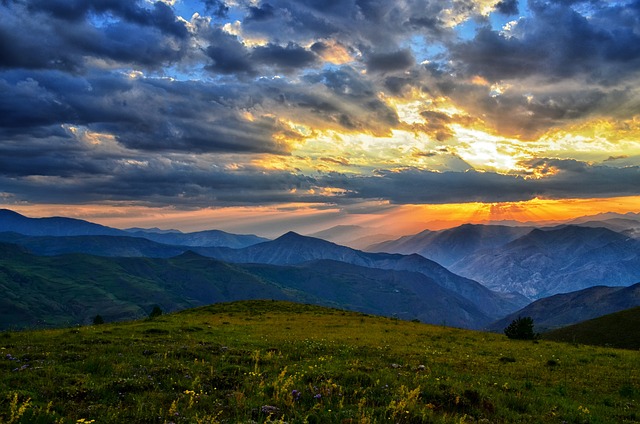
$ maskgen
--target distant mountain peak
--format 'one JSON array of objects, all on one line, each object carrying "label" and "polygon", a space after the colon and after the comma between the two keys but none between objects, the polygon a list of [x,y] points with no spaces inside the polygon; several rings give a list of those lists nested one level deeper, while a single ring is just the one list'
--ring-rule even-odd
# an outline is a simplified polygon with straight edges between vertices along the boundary
[{"label": "distant mountain peak", "polygon": [[209,258],[193,251],[194,250],[186,250],[186,251],[175,257],[175,258],[182,259],[201,259],[210,260],[214,260],[216,259]]},{"label": "distant mountain peak", "polygon": [[24,218],[24,216],[14,211],[7,209],[0,209],[0,215],[10,216],[15,217],[20,217]]},{"label": "distant mountain peak", "polygon": [[291,238],[311,238],[300,234],[293,231],[289,231],[276,239]]},{"label": "distant mountain peak", "polygon": [[335,244],[315,237],[306,236],[302,235],[293,231],[290,231],[273,240],[276,242],[281,241],[289,242],[298,241],[316,242],[315,243],[319,242],[331,244]]}]

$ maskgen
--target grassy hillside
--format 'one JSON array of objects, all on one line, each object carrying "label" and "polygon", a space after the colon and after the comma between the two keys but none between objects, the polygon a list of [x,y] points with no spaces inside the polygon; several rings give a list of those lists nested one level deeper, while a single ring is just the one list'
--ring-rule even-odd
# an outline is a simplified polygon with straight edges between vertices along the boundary
[{"label": "grassy hillside", "polygon": [[0,304],[0,329],[56,327],[90,323],[98,313],[108,322],[146,317],[154,305],[160,305],[163,310],[177,310],[219,302],[245,299],[268,298],[295,300],[271,282],[266,282],[238,267],[189,253],[170,259],[134,258],[106,258],[78,254],[49,257],[34,256],[13,246],[0,243]]},{"label": "grassy hillside", "polygon": [[519,317],[531,317],[535,324],[535,332],[546,332],[634,307],[640,306],[640,282],[628,287],[618,287],[596,286],[573,292],[559,294],[538,300],[488,326],[488,330],[500,332],[515,319]]},{"label": "grassy hillside", "polygon": [[460,330],[271,300],[212,305],[143,321],[31,332],[0,333],[0,422],[23,423],[187,423],[383,423],[582,423],[637,422],[640,418],[640,356],[637,352],[545,342],[512,341],[501,335]]},{"label": "grassy hillside", "polygon": [[542,334],[545,339],[575,343],[623,348],[636,350],[640,350],[640,307],[633,308],[607,315]]}]

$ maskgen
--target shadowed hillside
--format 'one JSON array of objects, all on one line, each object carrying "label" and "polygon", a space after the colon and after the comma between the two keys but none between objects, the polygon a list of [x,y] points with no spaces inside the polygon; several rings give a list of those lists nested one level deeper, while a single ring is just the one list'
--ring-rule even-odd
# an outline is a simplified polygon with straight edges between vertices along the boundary
[{"label": "shadowed hillside", "polygon": [[573,324],[640,305],[640,283],[627,287],[617,287],[595,286],[579,291],[555,295],[538,300],[494,323],[489,326],[489,330],[501,332],[513,320],[520,316],[525,317],[530,317],[534,320],[536,332],[542,332]]},{"label": "shadowed hillside", "polygon": [[640,349],[640,330],[640,307],[633,308],[611,314],[545,333],[541,336],[545,339],[565,342],[604,346],[636,350]]}]

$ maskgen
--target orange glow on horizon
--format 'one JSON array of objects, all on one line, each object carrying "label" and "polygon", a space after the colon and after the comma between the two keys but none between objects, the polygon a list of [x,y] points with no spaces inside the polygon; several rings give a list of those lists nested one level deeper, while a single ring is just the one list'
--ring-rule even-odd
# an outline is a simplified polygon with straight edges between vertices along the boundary
[{"label": "orange glow on horizon", "polygon": [[548,200],[538,199],[522,202],[492,203],[471,203],[428,205],[393,205],[383,202],[367,203],[365,209],[372,208],[361,213],[355,206],[351,211],[348,206],[343,211],[339,207],[319,204],[286,204],[269,206],[212,208],[204,208],[196,210],[180,210],[172,207],[156,208],[126,204],[92,205],[1,205],[29,217],[63,216],[85,220],[118,228],[143,227],[158,227],[164,229],[176,229],[186,232],[215,229],[244,234],[250,233],[273,238],[291,230],[304,234],[309,234],[338,225],[359,225],[370,228],[375,232],[398,236],[417,233],[426,229],[437,230],[453,227],[467,223],[485,224],[503,221],[507,224],[528,223],[541,225],[558,223],[580,217],[612,212],[623,214],[629,212],[640,213],[640,196],[615,198]]}]

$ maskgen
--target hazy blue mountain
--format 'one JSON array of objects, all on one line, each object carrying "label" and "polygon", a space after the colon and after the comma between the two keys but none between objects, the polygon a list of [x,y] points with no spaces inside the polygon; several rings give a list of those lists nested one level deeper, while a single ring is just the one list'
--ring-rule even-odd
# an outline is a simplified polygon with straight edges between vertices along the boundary
[{"label": "hazy blue mountain", "polygon": [[243,248],[251,245],[268,241],[269,239],[253,235],[240,235],[228,233],[220,230],[210,230],[187,233],[177,232],[163,232],[142,230],[133,232],[129,234],[136,237],[142,237],[160,243],[175,245],[197,247],[213,247],[220,246],[234,248]]},{"label": "hazy blue mountain", "polygon": [[607,285],[614,286],[634,284],[640,275],[640,241],[605,228],[596,228],[573,226],[566,226],[549,230],[535,229],[518,239],[498,248],[477,253],[451,265],[449,269],[456,273],[478,281],[494,290],[508,292],[518,292],[535,299],[550,296],[554,294],[579,290],[596,285]]},{"label": "hazy blue mountain", "polygon": [[10,210],[4,209],[0,209],[0,232],[14,232],[26,235],[37,236],[65,236],[88,235],[128,235],[124,231],[77,219],[62,217],[34,218],[29,218]]},{"label": "hazy blue mountain", "polygon": [[536,332],[540,332],[562,327],[634,307],[640,306],[640,283],[627,287],[596,286],[573,292],[555,295],[538,300],[518,311],[492,324],[489,329],[501,332],[514,318],[528,316],[533,318]]},{"label": "hazy blue mountain", "polygon": [[161,229],[157,227],[149,228],[133,227],[131,228],[127,228],[123,230],[130,233],[142,232],[140,233],[182,233],[181,231],[174,229]]},{"label": "hazy blue mountain", "polygon": [[374,269],[330,261],[316,261],[296,266],[279,266],[263,264],[230,264],[188,252],[170,259],[134,258],[111,258],[79,254],[55,256],[36,256],[15,245],[0,243],[0,289],[5,295],[0,298],[0,328],[39,326],[54,326],[88,323],[98,313],[108,321],[144,317],[156,304],[167,311],[220,302],[245,299],[283,299],[336,307],[376,314],[470,328],[480,328],[492,320],[470,301],[455,293],[443,288],[436,282],[420,273]]},{"label": "hazy blue mountain", "polygon": [[608,219],[599,221],[588,221],[574,224],[579,226],[596,228],[599,227],[610,229],[610,230],[622,233],[626,231],[640,229],[640,221],[632,219],[617,218]]},{"label": "hazy blue mountain", "polygon": [[100,256],[119,257],[143,257],[166,258],[176,256],[187,251],[190,247],[180,246],[174,246],[158,243],[144,238],[134,237],[94,235],[84,236],[28,236],[11,232],[0,233],[0,242],[12,243],[22,246],[32,253],[46,256],[74,253],[83,253]]},{"label": "hazy blue mountain", "polygon": [[365,227],[354,225],[338,225],[325,230],[310,234],[309,237],[318,238],[338,244],[361,250],[370,245],[393,239],[392,235],[380,233],[377,229],[369,227]]},{"label": "hazy blue mountain", "polygon": [[454,228],[437,231],[431,231],[427,230],[414,235],[402,237],[398,239],[377,244],[367,247],[366,251],[409,254],[416,253],[433,260],[444,266],[448,266],[468,256],[483,250],[501,246],[522,236],[531,231],[534,227],[516,227],[501,225],[487,225],[465,224]]},{"label": "hazy blue mountain", "polygon": [[401,271],[418,272],[432,279],[443,287],[456,293],[473,302],[486,314],[497,318],[520,308],[528,303],[527,299],[519,295],[497,293],[470,279],[458,276],[435,262],[418,255],[409,255],[363,252],[323,240],[299,235],[292,231],[275,240],[258,244],[241,249],[195,249],[198,253],[230,262],[241,263],[258,263],[280,265],[296,265],[315,260],[332,260],[365,267]]},{"label": "hazy blue mountain", "polygon": [[[29,218],[12,211],[0,208],[0,232],[12,232],[30,236],[104,236],[139,237],[159,243],[182,246],[218,246],[240,248],[269,240],[253,235],[237,235],[218,230],[211,230],[188,233],[183,233],[176,230],[140,229],[120,230],[81,220],[61,217],[41,218]],[[117,256],[116,252],[107,256]]]},{"label": "hazy blue mountain", "polygon": [[615,220],[617,219],[632,220],[640,222],[640,213],[636,213],[630,212],[623,214],[612,212],[606,212],[593,215],[585,216],[574,219],[567,222],[565,224],[573,225],[577,225],[588,222],[599,221]]}]

